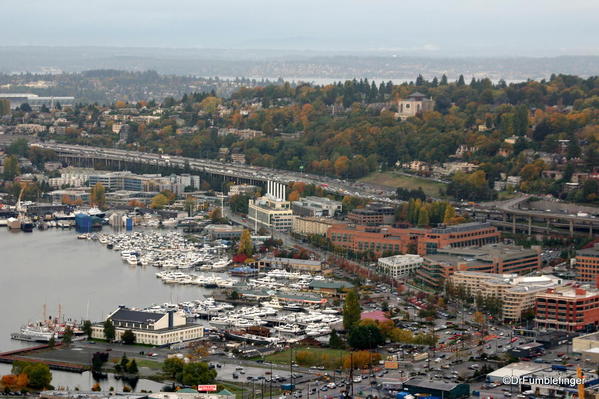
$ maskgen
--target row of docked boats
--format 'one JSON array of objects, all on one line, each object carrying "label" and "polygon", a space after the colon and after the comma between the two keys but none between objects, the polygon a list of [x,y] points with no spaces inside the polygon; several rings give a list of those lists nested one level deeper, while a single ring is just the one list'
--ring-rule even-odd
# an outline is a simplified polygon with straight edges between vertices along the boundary
[{"label": "row of docked boats", "polygon": [[115,251],[119,251],[124,262],[133,265],[161,267],[167,269],[189,269],[197,267],[202,271],[211,270],[223,270],[230,265],[230,260],[222,255],[229,246],[219,243],[203,243],[197,244],[187,240],[180,232],[169,232],[145,231],[141,232],[109,234],[99,233],[94,235],[98,242]]},{"label": "row of docked boats", "polygon": [[205,275],[189,274],[178,271],[164,271],[154,274],[166,284],[180,284],[187,285],[185,284],[201,286],[205,288],[230,288],[237,284],[235,280],[214,275],[207,276]]}]

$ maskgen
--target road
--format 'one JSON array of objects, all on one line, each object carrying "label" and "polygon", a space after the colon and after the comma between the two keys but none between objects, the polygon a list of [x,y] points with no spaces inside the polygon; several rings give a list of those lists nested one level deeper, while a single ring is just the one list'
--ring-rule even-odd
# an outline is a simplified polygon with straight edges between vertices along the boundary
[{"label": "road", "polygon": [[350,195],[377,201],[389,203],[397,203],[401,202],[390,198],[395,194],[394,189],[364,183],[299,172],[240,164],[226,163],[220,161],[150,153],[108,148],[50,143],[36,143],[32,145],[43,148],[53,150],[59,154],[74,157],[101,159],[128,162],[133,162],[166,167],[188,168],[193,171],[215,174],[230,177],[250,179],[265,182],[269,180],[286,184],[290,182],[303,182],[319,186],[327,191],[342,195]]}]

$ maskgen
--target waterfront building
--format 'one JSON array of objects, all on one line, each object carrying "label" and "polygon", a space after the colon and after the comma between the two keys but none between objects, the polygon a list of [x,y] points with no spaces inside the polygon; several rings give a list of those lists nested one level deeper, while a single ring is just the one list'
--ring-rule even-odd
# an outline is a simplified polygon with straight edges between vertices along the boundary
[{"label": "waterfront building", "polygon": [[541,269],[540,248],[527,249],[522,247],[504,244],[490,244],[479,247],[451,248],[439,249],[436,254],[424,255],[424,263],[416,272],[416,279],[423,283],[432,287],[440,287],[457,271],[468,271],[498,274],[510,273],[523,274]]},{"label": "waterfront building", "polygon": [[337,223],[333,219],[327,218],[310,217],[306,217],[294,216],[292,224],[292,232],[298,234],[305,236],[318,235],[325,236],[329,228],[333,225]]},{"label": "waterfront building", "polygon": [[259,269],[282,269],[315,273],[316,272],[320,272],[324,270],[326,266],[326,262],[319,260],[301,259],[274,257],[267,256],[257,261],[256,264]]},{"label": "waterfront building", "polygon": [[406,278],[422,265],[423,261],[422,257],[418,255],[408,254],[404,255],[397,255],[381,258],[378,259],[377,268],[383,273],[395,279]]},{"label": "waterfront building", "polygon": [[207,233],[211,240],[216,240],[220,239],[229,240],[239,240],[244,229],[242,226],[233,226],[226,224],[210,224],[205,227],[204,230]]},{"label": "waterfront building", "polygon": [[[162,346],[202,338],[204,334],[204,329],[201,325],[193,324],[188,324],[183,313],[175,311],[170,311],[166,313],[151,312],[135,310],[121,306],[107,317],[107,320],[111,320],[115,327],[116,332],[115,336],[115,340],[120,341],[124,332],[131,329],[136,338],[136,343],[158,346]],[[98,323],[92,326],[92,338],[99,339],[104,339],[104,332],[103,323]]]},{"label": "waterfront building", "polygon": [[538,328],[542,328],[560,330],[572,332],[595,331],[599,325],[599,290],[577,286],[566,286],[562,287],[552,288],[537,294],[535,302],[535,323]]},{"label": "waterfront building", "polygon": [[331,217],[342,212],[342,203],[325,197],[308,196],[297,201],[293,201],[291,206],[294,215],[312,217]]},{"label": "waterfront building", "polygon": [[48,193],[53,203],[67,203],[72,204],[82,202],[80,203],[85,203],[89,201],[89,196],[90,192],[89,188],[82,188],[76,189],[55,190]]},{"label": "waterfront building", "polygon": [[599,276],[599,244],[595,244],[593,247],[586,249],[578,250],[576,254],[575,263],[575,269],[577,273],[577,279],[581,281],[586,281],[599,282],[598,278]]}]

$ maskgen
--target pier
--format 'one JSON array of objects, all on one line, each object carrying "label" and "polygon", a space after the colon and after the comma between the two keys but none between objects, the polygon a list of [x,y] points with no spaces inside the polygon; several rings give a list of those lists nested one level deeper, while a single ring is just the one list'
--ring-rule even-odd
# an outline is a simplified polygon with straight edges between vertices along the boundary
[{"label": "pier", "polygon": [[[81,373],[89,370],[90,367],[79,364],[43,359],[34,357],[35,352],[48,349],[53,349],[48,344],[42,345],[27,348],[23,348],[11,351],[0,353],[0,363],[12,364],[16,361],[22,361],[34,363],[42,363],[48,365],[50,369],[64,371]],[[58,344],[53,347],[58,348],[63,344]]]}]

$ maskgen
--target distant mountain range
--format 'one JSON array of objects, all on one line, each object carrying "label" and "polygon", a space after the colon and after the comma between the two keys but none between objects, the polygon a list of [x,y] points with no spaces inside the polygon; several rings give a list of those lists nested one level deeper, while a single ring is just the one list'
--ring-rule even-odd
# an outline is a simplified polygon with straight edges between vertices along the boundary
[{"label": "distant mountain range", "polygon": [[510,81],[547,78],[553,73],[573,74],[585,77],[599,74],[599,56],[519,57],[460,57],[452,58],[412,56],[399,56],[390,51],[378,51],[354,53],[336,52],[269,50],[187,49],[155,48],[80,47],[65,47],[29,46],[25,47],[0,47],[0,73],[46,73],[77,72],[93,69],[115,69],[133,71],[153,70],[162,74],[231,77],[276,78],[322,82],[358,78],[381,79],[398,81],[415,79],[421,73],[426,79],[446,74],[449,79],[456,79],[461,73],[468,79],[473,76]]}]

